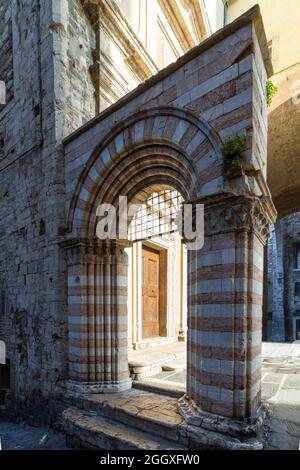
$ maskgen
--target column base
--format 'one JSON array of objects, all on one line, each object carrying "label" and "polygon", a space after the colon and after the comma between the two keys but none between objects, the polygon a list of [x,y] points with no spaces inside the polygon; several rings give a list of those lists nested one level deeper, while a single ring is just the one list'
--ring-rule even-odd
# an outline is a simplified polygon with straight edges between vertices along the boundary
[{"label": "column base", "polygon": [[70,380],[66,382],[66,389],[70,392],[81,394],[102,394],[117,393],[122,392],[128,390],[132,387],[132,381],[129,377],[128,379],[122,381],[116,382],[101,383],[89,382],[82,382]]},{"label": "column base", "polygon": [[186,422],[186,436],[185,434],[186,444],[192,449],[213,449],[236,450],[263,450],[262,434],[263,436],[262,427],[266,412],[262,406],[255,423],[247,423],[229,418],[202,411],[193,401],[185,395],[178,400],[178,411]]}]

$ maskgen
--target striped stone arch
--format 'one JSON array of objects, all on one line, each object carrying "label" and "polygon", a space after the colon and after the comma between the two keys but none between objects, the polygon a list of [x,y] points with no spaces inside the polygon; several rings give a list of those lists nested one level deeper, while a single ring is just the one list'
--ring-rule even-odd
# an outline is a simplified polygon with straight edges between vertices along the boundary
[{"label": "striped stone arch", "polygon": [[184,197],[186,201],[198,199],[222,191],[223,187],[222,164],[220,153],[220,140],[218,136],[208,124],[188,111],[172,107],[159,107],[137,113],[120,125],[116,126],[102,142],[93,150],[89,159],[79,178],[70,206],[68,221],[69,231],[79,231],[82,235],[93,236],[95,232],[95,224],[96,210],[99,203],[108,203],[117,204],[118,195],[125,195],[130,200],[143,188],[155,185],[168,185],[178,190]]},{"label": "striped stone arch", "polygon": [[[198,201],[205,203],[205,242],[202,250],[188,251],[188,287],[187,384],[187,395],[179,400],[179,410],[189,425],[200,426],[203,421],[208,426],[196,437],[205,440],[208,431],[219,441],[219,433],[230,433],[229,448],[234,448],[239,430],[242,436],[241,448],[260,446],[254,438],[260,417],[261,352],[261,321],[263,262],[263,246],[266,240],[270,221],[262,199],[245,191],[250,187],[238,178],[229,185],[224,181],[219,137],[207,123],[185,110],[169,107],[159,107],[138,112],[112,129],[99,145],[94,148],[77,182],[68,213],[68,235],[65,244],[68,269],[69,363],[69,387],[76,391],[88,393],[118,392],[130,388],[131,384],[128,374],[127,298],[128,269],[126,252],[127,240],[96,240],[96,207],[101,203],[111,203],[116,206],[119,195],[127,196],[130,202],[145,188],[172,187],[183,195],[185,202]],[[244,444],[248,437],[251,444]],[[215,418],[221,414],[221,421]]]}]

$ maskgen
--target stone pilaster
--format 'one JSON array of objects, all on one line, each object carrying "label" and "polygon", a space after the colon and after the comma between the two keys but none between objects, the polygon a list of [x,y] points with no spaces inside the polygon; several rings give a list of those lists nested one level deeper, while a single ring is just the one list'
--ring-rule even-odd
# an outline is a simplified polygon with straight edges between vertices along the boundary
[{"label": "stone pilaster", "polygon": [[69,350],[69,377],[68,388],[75,391],[95,393],[104,392],[117,392],[131,387],[128,370],[127,343],[127,256],[124,243],[112,240],[103,241],[86,239],[67,242],[66,248],[67,252],[68,276]]},{"label": "stone pilaster", "polygon": [[197,440],[207,439],[207,429],[212,434],[211,438],[219,440],[219,433],[230,436],[223,443],[224,447],[232,448],[232,440],[249,437],[251,447],[259,449],[260,445],[256,437],[258,424],[261,420],[261,358],[263,267],[263,247],[268,237],[270,220],[263,202],[256,198],[243,196],[233,197],[224,195],[216,200],[198,201],[205,204],[205,238],[204,247],[198,251],[189,251],[188,294],[188,328],[187,395],[179,400],[179,410],[189,425],[197,426]]}]

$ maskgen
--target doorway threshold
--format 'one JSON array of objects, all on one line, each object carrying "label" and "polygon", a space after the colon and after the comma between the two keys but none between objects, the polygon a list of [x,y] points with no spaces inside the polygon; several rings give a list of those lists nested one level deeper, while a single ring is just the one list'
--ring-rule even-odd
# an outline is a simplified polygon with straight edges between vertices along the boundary
[{"label": "doorway threshold", "polygon": [[137,351],[164,346],[169,344],[173,344],[178,342],[177,337],[173,337],[155,336],[157,337],[145,338],[137,342],[133,343],[134,351]]},{"label": "doorway threshold", "polygon": [[182,342],[175,342],[177,343],[165,344],[155,348],[151,348],[133,351],[130,351],[128,358],[130,374],[133,380],[142,380],[159,373],[168,365],[172,364],[174,368],[180,367],[181,368],[185,366],[186,356],[186,344]]},{"label": "doorway threshold", "polygon": [[132,386],[136,389],[158,394],[174,398],[180,398],[185,394],[186,390],[186,385],[178,382],[166,381],[166,380],[150,377],[142,380],[132,382]]}]

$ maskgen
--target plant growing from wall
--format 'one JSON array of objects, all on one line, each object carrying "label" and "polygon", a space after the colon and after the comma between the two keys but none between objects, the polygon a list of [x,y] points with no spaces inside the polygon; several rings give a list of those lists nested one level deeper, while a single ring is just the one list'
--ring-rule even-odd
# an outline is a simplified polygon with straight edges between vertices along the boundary
[{"label": "plant growing from wall", "polygon": [[242,135],[235,135],[225,139],[221,147],[221,152],[223,156],[223,174],[225,179],[229,178],[235,173],[239,172],[243,172],[244,166],[246,162],[246,150],[247,146],[246,141],[246,136]]},{"label": "plant growing from wall", "polygon": [[270,107],[272,102],[272,100],[274,96],[278,90],[278,89],[273,83],[271,80],[268,80],[266,84],[267,103],[267,106]]}]

